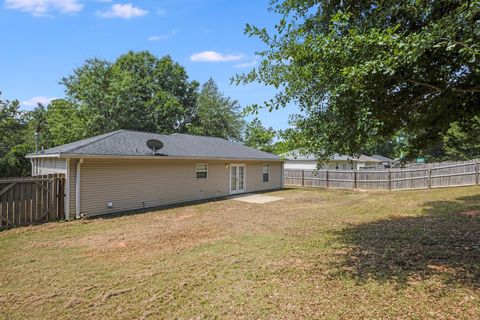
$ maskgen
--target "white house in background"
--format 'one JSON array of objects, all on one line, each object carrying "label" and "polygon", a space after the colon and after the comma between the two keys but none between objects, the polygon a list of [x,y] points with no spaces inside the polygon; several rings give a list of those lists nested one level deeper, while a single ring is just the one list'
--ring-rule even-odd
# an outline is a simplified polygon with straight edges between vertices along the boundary
[{"label": "white house in background", "polygon": [[284,154],[281,156],[285,159],[284,166],[285,169],[296,170],[312,170],[316,169],[329,170],[360,170],[365,167],[374,167],[382,164],[382,161],[363,155],[357,157],[346,155],[335,154],[328,160],[324,162],[320,168],[317,168],[317,161],[313,155],[302,155],[296,150]]},{"label": "white house in background", "polygon": [[394,163],[395,162],[394,160],[384,156],[380,155],[373,155],[370,157],[381,161],[381,164],[386,168],[387,168],[391,167]]}]

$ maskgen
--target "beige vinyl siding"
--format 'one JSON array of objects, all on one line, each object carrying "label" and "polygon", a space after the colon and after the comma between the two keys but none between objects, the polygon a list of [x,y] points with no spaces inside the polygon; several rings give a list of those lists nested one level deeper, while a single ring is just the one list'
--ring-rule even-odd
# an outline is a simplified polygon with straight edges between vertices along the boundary
[{"label": "beige vinyl siding", "polygon": [[[158,206],[168,204],[218,196],[225,194],[228,186],[225,178],[227,172],[224,163],[208,163],[208,179],[196,179],[196,166],[194,162],[158,162],[150,160],[130,161],[111,161],[107,162],[88,160],[84,160],[81,170],[81,213],[96,214],[114,211],[121,211]],[[113,203],[113,209],[106,208],[108,201]]]},{"label": "beige vinyl siding", "polygon": [[59,173],[66,173],[66,160],[57,158],[50,158],[44,157],[46,158],[36,158],[32,159],[32,176]]},{"label": "beige vinyl siding", "polygon": [[[266,190],[273,189],[281,187],[281,162],[257,162],[253,163],[246,163],[246,180],[247,192]],[[267,182],[263,182],[262,169],[263,164],[267,164],[266,163],[270,164],[269,181]]]},{"label": "beige vinyl siding", "polygon": [[[197,200],[229,195],[229,163],[224,161],[215,161],[169,160],[161,159],[157,160],[105,159],[84,159],[81,169],[81,214],[93,215],[138,209]],[[230,163],[244,163],[246,167],[246,192],[258,191],[277,188],[281,188],[281,162],[251,162],[233,161]],[[70,212],[73,217],[75,210],[75,163],[72,159],[70,179]],[[196,179],[196,163],[208,163],[208,177],[204,179]],[[263,163],[270,163],[270,179],[267,183],[262,183],[262,167]],[[113,209],[106,208],[108,201],[113,203]]]}]

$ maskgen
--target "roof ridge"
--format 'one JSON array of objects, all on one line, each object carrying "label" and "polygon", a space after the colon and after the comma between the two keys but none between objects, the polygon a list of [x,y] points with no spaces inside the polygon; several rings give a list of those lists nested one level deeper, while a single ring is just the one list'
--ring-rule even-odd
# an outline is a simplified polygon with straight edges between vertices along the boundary
[{"label": "roof ridge", "polygon": [[250,146],[248,146],[242,143],[242,142],[227,140],[228,139],[219,138],[226,141],[237,145],[242,147],[252,149],[259,152],[266,154],[267,154],[273,155],[280,156],[272,152],[267,152],[257,148]]},{"label": "roof ridge", "polygon": [[[121,132],[124,129],[120,129],[112,132],[97,136],[98,139],[93,140],[79,146],[73,148],[67,151],[67,152],[71,152],[87,146],[105,139]],[[96,137],[91,137],[94,138]],[[65,153],[64,151],[63,153]]]},{"label": "roof ridge", "polygon": [[141,130],[135,129],[118,129],[120,130],[116,130],[119,131],[131,132],[144,133],[150,134],[165,135],[169,135],[167,134],[166,134],[155,132]]},{"label": "roof ridge", "polygon": [[169,134],[169,136],[179,135],[183,135],[197,137],[212,138],[219,139],[231,142],[235,142],[222,137],[211,136],[205,135],[198,135],[187,133],[176,132],[176,133]]}]

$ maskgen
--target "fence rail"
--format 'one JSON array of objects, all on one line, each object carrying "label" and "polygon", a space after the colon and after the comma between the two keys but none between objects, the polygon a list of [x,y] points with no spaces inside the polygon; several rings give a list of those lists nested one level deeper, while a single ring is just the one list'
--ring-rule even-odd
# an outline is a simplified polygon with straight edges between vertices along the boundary
[{"label": "fence rail", "polygon": [[57,174],[50,174],[41,176],[26,178],[4,178],[0,179],[0,229],[32,224],[56,220],[64,218],[64,193],[65,179],[63,175]]},{"label": "fence rail", "polygon": [[436,188],[454,186],[479,185],[479,162],[475,159],[474,161],[438,166],[433,165],[423,168],[380,170],[343,171],[335,170],[295,170],[285,169],[284,176],[285,185],[334,188],[357,189],[402,190]]}]

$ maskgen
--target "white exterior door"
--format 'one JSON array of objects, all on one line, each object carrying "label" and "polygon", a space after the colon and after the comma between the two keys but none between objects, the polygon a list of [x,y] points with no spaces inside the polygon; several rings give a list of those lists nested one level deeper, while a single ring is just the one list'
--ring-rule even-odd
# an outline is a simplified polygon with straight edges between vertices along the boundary
[{"label": "white exterior door", "polygon": [[245,165],[243,164],[233,164],[231,165],[230,166],[230,193],[232,194],[245,192]]}]

